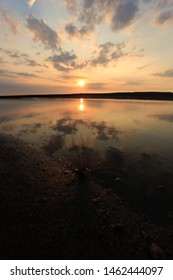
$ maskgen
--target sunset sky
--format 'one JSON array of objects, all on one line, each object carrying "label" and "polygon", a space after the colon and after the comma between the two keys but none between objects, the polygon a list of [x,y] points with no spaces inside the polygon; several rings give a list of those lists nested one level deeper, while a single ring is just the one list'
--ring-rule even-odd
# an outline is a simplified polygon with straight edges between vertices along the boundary
[{"label": "sunset sky", "polygon": [[0,94],[68,93],[83,92],[104,92],[127,91],[173,91],[173,0],[47,0],[0,0]]}]

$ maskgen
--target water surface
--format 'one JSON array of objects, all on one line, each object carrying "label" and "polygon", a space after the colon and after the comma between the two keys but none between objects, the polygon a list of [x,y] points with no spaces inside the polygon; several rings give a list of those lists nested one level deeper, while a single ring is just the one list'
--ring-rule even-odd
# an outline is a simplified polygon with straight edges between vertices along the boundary
[{"label": "water surface", "polygon": [[12,134],[17,137],[38,146],[51,156],[55,158],[62,167],[74,169],[82,169],[87,172],[104,187],[111,188],[132,198],[134,202],[138,204],[146,210],[153,213],[163,213],[171,217],[172,213],[173,183],[173,150],[172,146],[173,134],[173,102],[165,101],[143,101],[111,100],[55,99],[30,99],[26,100],[0,100],[0,129],[2,132]]}]

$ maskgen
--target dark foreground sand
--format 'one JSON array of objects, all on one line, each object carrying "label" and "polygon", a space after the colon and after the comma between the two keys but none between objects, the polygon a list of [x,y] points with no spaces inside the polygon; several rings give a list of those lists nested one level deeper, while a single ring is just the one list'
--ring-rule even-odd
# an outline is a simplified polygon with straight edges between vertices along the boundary
[{"label": "dark foreground sand", "polygon": [[143,215],[139,215],[130,209],[126,199],[119,196],[109,188],[106,189],[102,187],[83,176],[79,176],[77,181],[75,175],[68,171],[61,171],[56,162],[41,151],[22,142],[10,136],[0,135],[0,235],[0,259],[173,259],[173,246],[172,242],[173,234],[173,227],[169,224],[158,225]]}]

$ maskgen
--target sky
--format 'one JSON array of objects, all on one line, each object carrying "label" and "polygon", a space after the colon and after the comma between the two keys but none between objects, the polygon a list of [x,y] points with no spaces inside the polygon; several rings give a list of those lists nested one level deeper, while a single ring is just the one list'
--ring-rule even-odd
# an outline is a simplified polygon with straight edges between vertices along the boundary
[{"label": "sky", "polygon": [[0,94],[33,94],[72,93],[87,92],[91,93],[104,92],[147,91],[173,91],[173,0],[0,0]]}]

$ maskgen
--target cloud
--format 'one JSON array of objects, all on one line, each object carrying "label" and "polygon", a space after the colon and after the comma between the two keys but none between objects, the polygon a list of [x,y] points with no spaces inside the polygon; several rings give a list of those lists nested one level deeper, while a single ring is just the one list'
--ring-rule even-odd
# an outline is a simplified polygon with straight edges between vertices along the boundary
[{"label": "cloud", "polygon": [[14,120],[14,116],[12,117],[4,115],[3,115],[1,116],[0,117],[0,124],[10,122],[8,121]]},{"label": "cloud", "polygon": [[56,134],[58,135],[53,135],[49,141],[49,142],[44,145],[46,146],[43,146],[43,148],[48,154],[52,155],[57,151],[63,148],[64,141],[64,137],[61,135],[60,135]]},{"label": "cloud", "polygon": [[63,52],[57,55],[55,55],[51,57],[50,56],[48,60],[52,62],[55,69],[57,69],[59,71],[63,71],[67,72],[73,69],[75,64],[75,61],[77,57],[75,54],[71,53],[64,51],[66,52]]},{"label": "cloud", "polygon": [[79,28],[72,23],[70,23],[65,26],[65,30],[70,37],[74,37],[79,38],[87,36],[91,34],[93,30],[93,27],[92,26],[84,25],[80,28]]},{"label": "cloud", "polygon": [[[72,22],[68,23],[65,28],[66,32],[72,37],[83,37],[91,33],[95,30],[97,26],[103,22],[108,23],[113,31],[117,31],[125,28],[132,24],[137,17],[139,10],[139,6],[140,0],[104,0],[106,1],[100,0],[87,0],[79,2],[73,1],[73,6],[71,7],[69,3],[71,1],[64,1],[67,8],[73,15],[73,21],[75,20],[75,24]],[[75,18],[73,13],[75,9]]]},{"label": "cloud", "polygon": [[12,58],[19,58],[20,57],[18,53],[16,52],[17,53],[12,53],[8,55]]},{"label": "cloud", "polygon": [[[42,127],[44,125],[40,123],[25,124],[25,123],[21,125],[20,129],[17,134],[18,137],[25,136],[26,138],[26,135],[38,133],[38,129]],[[25,116],[23,115],[20,117],[25,118]]]},{"label": "cloud", "polygon": [[147,64],[145,64],[141,66],[137,67],[137,70],[142,70],[150,66],[151,65],[153,64],[151,63]]},{"label": "cloud", "polygon": [[28,3],[29,7],[32,7],[36,1],[37,0],[28,0]]},{"label": "cloud", "polygon": [[28,78],[38,78],[38,76],[34,74],[32,74],[25,72],[12,72],[18,76],[20,76]]},{"label": "cloud", "polygon": [[10,29],[14,35],[18,34],[19,32],[20,23],[19,20],[14,17],[10,12],[5,10],[0,7],[0,14],[1,14],[3,19],[8,25]]},{"label": "cloud", "polygon": [[142,0],[145,4],[149,4],[149,8],[153,7],[157,10],[162,10],[166,8],[171,7],[173,4],[172,0]]},{"label": "cloud", "polygon": [[81,79],[79,80],[84,79],[85,81],[86,77],[85,76],[77,75],[71,75],[62,73],[64,74],[61,76],[61,79],[66,80],[70,80],[74,79],[72,80],[76,79],[74,80]]},{"label": "cloud", "polygon": [[147,4],[148,12],[148,13],[150,12],[151,19],[152,18],[154,18],[154,23],[161,25],[173,19],[173,1],[171,0],[143,0],[143,2]]},{"label": "cloud", "polygon": [[139,10],[138,4],[139,4],[137,0],[122,0],[117,7],[112,18],[111,25],[112,30],[117,31],[115,30],[120,30],[130,25],[136,17],[137,14]]},{"label": "cloud", "polygon": [[44,46],[52,49],[55,50],[59,47],[60,47],[60,40],[58,34],[46,24],[43,20],[39,20],[32,15],[29,15],[26,19],[26,27],[32,32],[34,36],[34,40],[39,41],[41,41],[43,45],[46,45]]},{"label": "cloud", "polygon": [[125,43],[114,44],[110,42],[106,42],[108,43],[102,44],[97,46],[97,50],[96,51],[93,55],[95,55],[90,59],[89,59],[82,63],[78,63],[78,57],[73,52],[63,51],[61,50],[59,54],[54,55],[48,58],[47,60],[52,62],[55,69],[56,69],[61,72],[67,72],[67,73],[73,70],[82,69],[88,67],[94,67],[101,66],[106,67],[109,63],[117,61],[120,57],[127,55],[124,51]]},{"label": "cloud", "polygon": [[159,119],[159,120],[163,120],[169,122],[171,122],[172,124],[173,120],[173,114],[152,114],[154,115],[149,115],[149,117],[153,117]]},{"label": "cloud", "polygon": [[11,58],[14,59],[15,62],[14,63],[18,65],[24,65],[34,67],[38,66],[42,66],[47,67],[44,65],[42,65],[36,62],[35,60],[31,59],[30,58],[28,54],[19,52],[20,51],[15,52],[11,50],[0,48],[0,52],[2,52],[6,54],[7,54],[11,61]]},{"label": "cloud", "polygon": [[78,7],[78,2],[75,0],[63,0],[63,1],[65,5],[68,9],[69,11],[73,13],[77,11]]},{"label": "cloud", "polygon": [[76,38],[78,31],[78,30],[76,26],[72,23],[70,23],[66,25],[65,28],[66,32],[71,36],[73,37],[74,35]]},{"label": "cloud", "polygon": [[64,134],[74,134],[76,133],[78,129],[76,128],[76,124],[74,120],[68,119],[61,119],[57,121],[56,125],[53,126],[53,129],[56,131],[58,131]]},{"label": "cloud", "polygon": [[96,82],[98,83],[89,83],[87,86],[88,89],[93,90],[98,90],[99,91],[103,89],[106,89],[108,84],[106,83]]},{"label": "cloud", "polygon": [[106,122],[102,121],[104,122],[91,122],[90,126],[95,129],[96,129],[96,139],[99,140],[106,141],[110,139],[114,139],[118,137],[117,136],[119,132],[118,130],[117,130],[113,127],[108,126]]},{"label": "cloud", "polygon": [[124,84],[126,85],[133,86],[138,86],[142,84],[138,81],[130,81],[132,80],[128,81]]},{"label": "cloud", "polygon": [[40,66],[42,65],[38,63],[34,60],[32,59],[25,59],[26,62],[28,66],[37,67],[35,66]]},{"label": "cloud", "polygon": [[18,76],[28,78],[38,78],[38,77],[37,75],[25,72],[19,72],[9,71],[5,69],[0,69],[0,77],[12,78],[16,78]]},{"label": "cloud", "polygon": [[77,133],[80,128],[78,127],[80,126],[89,127],[93,133],[95,139],[105,141],[111,139],[117,139],[118,134],[121,133],[120,131],[111,126],[108,126],[106,122],[88,122],[84,120],[80,119],[74,120],[70,118],[66,118],[58,120],[56,124],[52,126],[52,129],[61,133],[61,135],[57,138],[53,136],[53,145],[58,139],[58,144],[62,142],[64,134],[65,135],[69,135],[73,134],[73,135]]},{"label": "cloud", "polygon": [[83,63],[79,64],[76,62],[77,58],[77,56],[72,52],[65,51],[61,51],[60,54],[56,55],[53,56],[48,58],[48,61],[51,61],[53,64],[54,68],[61,72],[68,72],[72,70],[81,69],[85,67],[86,65],[86,63]]},{"label": "cloud", "polygon": [[162,9],[166,7],[171,6],[173,4],[172,0],[153,0],[153,1],[157,6],[158,8]]},{"label": "cloud", "polygon": [[0,63],[1,65],[6,63],[6,62],[1,56],[0,58]]},{"label": "cloud", "polygon": [[84,1],[83,6],[82,5],[78,11],[78,12],[76,20],[76,24],[75,24],[72,22],[68,23],[65,27],[65,31],[67,32],[70,37],[75,37],[79,38],[81,37],[85,37],[91,34],[95,29],[96,25],[98,22],[98,12],[96,11],[95,4],[93,7],[89,7],[93,5],[94,1]]},{"label": "cloud", "polygon": [[169,21],[173,19],[173,10],[166,10],[168,11],[161,12],[157,19],[156,18],[156,23],[160,25],[165,23],[165,22]]},{"label": "cloud", "polygon": [[95,0],[85,0],[84,3],[84,9],[90,9],[93,4],[94,4]]},{"label": "cloud", "polygon": [[[73,18],[73,21],[71,21],[66,25],[65,30],[70,37],[74,37],[78,38],[85,37],[89,35],[94,32],[96,28],[99,24],[104,23],[108,24],[110,28],[114,31],[119,31],[128,27],[132,24],[138,19],[139,19],[139,15],[150,10],[153,12],[152,17],[157,17],[156,21],[159,25],[171,19],[173,15],[173,0],[109,0],[87,0],[83,1],[69,0],[62,0]],[[144,10],[143,8],[144,4],[146,5]]]},{"label": "cloud", "polygon": [[118,44],[114,44],[110,42],[107,42],[107,43],[99,45],[98,48],[98,52],[97,56],[90,61],[90,65],[93,66],[99,66],[97,65],[107,66],[109,62],[117,61],[120,57],[124,56],[125,54],[123,51],[124,46],[125,48],[125,44],[123,43]]},{"label": "cloud", "polygon": [[24,58],[29,57],[28,54],[24,53],[21,53],[17,51],[18,52],[15,51],[3,48],[0,48],[0,52],[7,54],[9,57],[15,58],[26,57]]},{"label": "cloud", "polygon": [[15,78],[14,73],[9,71],[5,69],[0,69],[0,77],[13,78]]},{"label": "cloud", "polygon": [[[82,10],[79,14],[78,18],[79,22],[83,24],[89,28],[87,29],[94,30],[97,23],[99,23],[99,13],[95,5],[90,8],[86,8],[85,6],[86,2],[84,0],[84,6]],[[94,4],[96,3],[94,2],[93,2]]]},{"label": "cloud", "polygon": [[172,78],[173,78],[173,69],[169,69],[163,72],[157,73],[152,74],[155,76],[165,77]]}]

